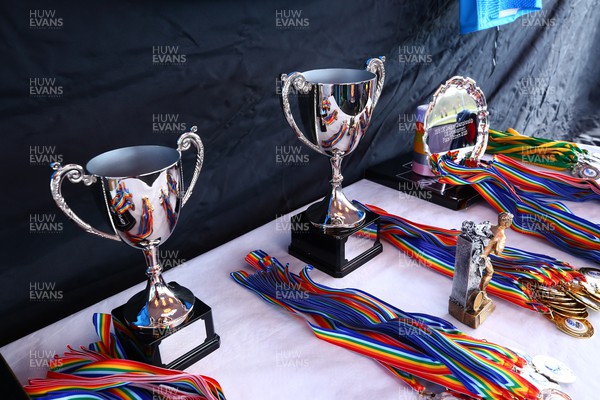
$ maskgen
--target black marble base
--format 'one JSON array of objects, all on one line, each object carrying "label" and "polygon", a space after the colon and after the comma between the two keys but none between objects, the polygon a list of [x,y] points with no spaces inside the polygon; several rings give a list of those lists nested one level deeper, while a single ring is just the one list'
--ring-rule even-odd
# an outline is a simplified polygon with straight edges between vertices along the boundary
[{"label": "black marble base", "polygon": [[[333,230],[325,232],[317,228],[311,223],[303,212],[292,217],[292,239],[289,249],[289,253],[320,270],[334,277],[339,278],[345,276],[382,252],[379,233],[379,215],[366,210],[366,217],[362,224],[354,228],[349,229]],[[366,235],[366,229],[376,232],[376,239]]]},{"label": "black marble base", "polygon": [[[187,321],[181,325],[175,328],[156,329],[149,332],[145,332],[131,329],[124,318],[124,305],[112,310],[112,316],[116,334],[124,349],[128,358],[165,368],[183,370],[220,347],[220,339],[214,330],[211,308],[196,297],[194,307]],[[168,285],[177,285],[174,281]]]},{"label": "black marble base", "polygon": [[444,184],[439,183],[435,177],[428,177],[417,174],[412,171],[412,153],[407,153],[397,158],[385,161],[370,168],[366,171],[365,177],[370,180],[413,196],[453,210],[457,210],[466,208],[478,201],[482,197],[470,186],[460,186]]}]

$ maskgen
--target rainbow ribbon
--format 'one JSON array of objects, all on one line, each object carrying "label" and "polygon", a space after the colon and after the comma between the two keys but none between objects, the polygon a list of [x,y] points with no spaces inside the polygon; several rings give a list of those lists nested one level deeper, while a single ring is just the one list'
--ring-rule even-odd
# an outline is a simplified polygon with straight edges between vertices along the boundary
[{"label": "rainbow ribbon", "polygon": [[[566,262],[559,261],[549,256],[530,252],[507,246],[501,255],[490,254],[490,259],[494,267],[494,274],[487,290],[490,294],[503,299],[524,308],[543,313],[549,313],[548,307],[535,300],[534,291],[538,286],[565,288],[564,284],[579,280],[585,282],[585,277]],[[423,265],[440,273],[450,278],[454,276],[455,249],[460,230],[450,230],[413,222],[401,217],[388,213],[384,210],[368,204],[366,208],[380,215],[381,219],[380,236],[409,256]],[[369,235],[375,239],[377,232],[371,231]]]},{"label": "rainbow ribbon", "polygon": [[600,200],[600,182],[592,179],[585,179],[561,173],[544,171],[537,171],[526,166],[504,155],[497,155],[495,158],[494,166],[499,173],[509,182],[522,191],[538,197],[550,197],[555,199],[575,201]]},{"label": "rainbow ribbon", "polygon": [[397,377],[420,392],[424,392],[424,387],[416,378],[424,379],[441,385],[455,392],[477,398],[490,399],[536,399],[539,393],[538,389],[515,372],[512,368],[524,366],[524,360],[511,351],[499,345],[468,336],[443,319],[423,314],[404,312],[363,291],[356,289],[335,289],[315,283],[308,275],[311,266],[305,267],[299,275],[294,274],[272,257],[259,249],[246,256],[246,261],[258,270],[254,275],[244,271],[233,272],[231,276],[239,284],[254,292],[266,301],[304,319],[318,338],[376,360]]},{"label": "rainbow ribbon", "polygon": [[[499,156],[486,168],[461,166],[446,157],[433,155],[432,162],[441,175],[440,182],[456,185],[470,185],[498,212],[510,212],[515,216],[512,227],[515,231],[545,239],[561,249],[600,263],[600,226],[572,213],[565,205],[557,201],[550,201],[544,197],[566,198],[570,195],[560,192],[566,181],[554,180],[545,172],[543,180],[533,174],[523,173],[524,168],[519,169],[521,174],[514,173],[517,169],[510,158]],[[570,200],[581,201],[597,197],[597,193],[574,195]],[[542,189],[544,186],[550,190]]]},{"label": "rainbow ribbon", "polygon": [[487,145],[486,152],[490,154],[502,154],[532,164],[551,169],[559,170],[570,169],[573,165],[577,163],[579,157],[588,153],[587,150],[581,149],[575,143],[520,135],[515,129],[509,128],[505,131],[500,131],[489,128],[489,137]]},{"label": "rainbow ribbon", "polygon": [[110,332],[111,318],[109,314],[96,313],[93,317],[94,326],[101,341],[90,344],[88,349],[82,346],[79,351],[67,346],[68,350],[62,357],[57,355],[50,363],[50,368],[45,379],[31,379],[24,389],[33,399],[95,399],[152,400],[161,397],[167,399],[183,399],[226,400],[222,389],[217,381],[209,377],[162,368],[139,362],[125,359],[125,354],[117,338]]}]

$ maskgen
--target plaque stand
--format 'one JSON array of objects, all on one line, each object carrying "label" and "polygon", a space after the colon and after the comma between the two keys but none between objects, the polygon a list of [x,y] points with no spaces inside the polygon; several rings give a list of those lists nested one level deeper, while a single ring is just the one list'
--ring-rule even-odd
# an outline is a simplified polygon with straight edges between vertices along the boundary
[{"label": "plaque stand", "polygon": [[391,188],[439,205],[454,210],[464,209],[477,202],[482,197],[469,185],[451,185],[439,183],[436,177],[430,177],[419,175],[412,170],[412,153],[407,153],[396,158],[381,163],[367,169],[365,178]]},{"label": "plaque stand", "polygon": [[[123,347],[128,358],[134,360],[165,368],[183,370],[220,347],[220,338],[214,330],[211,308],[196,297],[194,305],[187,322],[173,328],[158,328],[147,332],[131,329],[124,316],[125,305],[120,306],[111,311],[116,335]],[[180,286],[175,282],[170,282],[169,286]]]},{"label": "plaque stand", "polygon": [[365,219],[358,227],[347,229],[338,229],[326,231],[320,230],[311,223],[304,212],[298,214],[292,217],[291,222],[292,239],[289,248],[289,254],[336,278],[342,278],[382,252],[382,245],[380,241],[379,226],[379,215],[365,209]]}]

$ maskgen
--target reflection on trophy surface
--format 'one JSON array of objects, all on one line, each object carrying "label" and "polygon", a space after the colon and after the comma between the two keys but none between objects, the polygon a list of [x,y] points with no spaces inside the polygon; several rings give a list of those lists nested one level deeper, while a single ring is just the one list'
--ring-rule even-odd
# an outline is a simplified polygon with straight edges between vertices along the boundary
[{"label": "reflection on trophy surface", "polygon": [[[282,107],[286,118],[300,140],[314,150],[329,157],[333,172],[331,193],[320,202],[309,207],[306,214],[311,223],[322,229],[354,228],[365,220],[365,212],[352,204],[342,192],[342,184],[341,164],[344,156],[351,153],[356,148],[368,129],[373,110],[380,96],[385,76],[382,58],[369,59],[366,70],[350,69],[321,69],[282,75],[283,86],[281,96]],[[299,112],[306,134],[301,131],[294,119],[289,100],[289,93],[292,87],[299,93],[298,100]]]}]

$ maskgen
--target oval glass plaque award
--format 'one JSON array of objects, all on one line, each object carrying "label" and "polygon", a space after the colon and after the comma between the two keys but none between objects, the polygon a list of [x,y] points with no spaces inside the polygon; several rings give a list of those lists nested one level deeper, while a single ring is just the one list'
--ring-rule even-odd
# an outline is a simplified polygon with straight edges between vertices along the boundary
[{"label": "oval glass plaque award", "polygon": [[488,114],[485,96],[472,78],[456,76],[451,78],[441,85],[434,94],[432,100],[427,109],[424,119],[423,147],[430,164],[432,155],[448,155],[454,162],[464,165],[476,165],[484,153],[487,145],[488,133]]}]

